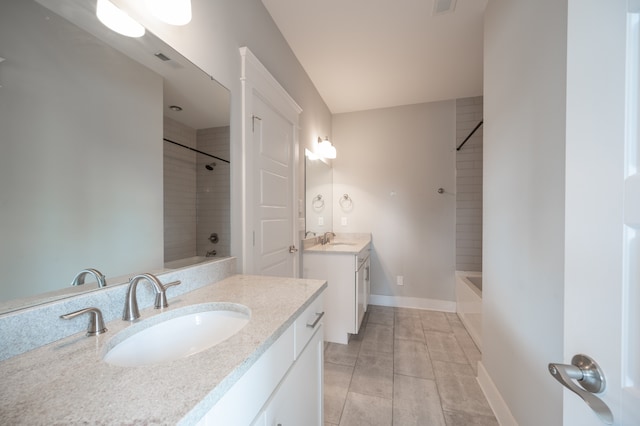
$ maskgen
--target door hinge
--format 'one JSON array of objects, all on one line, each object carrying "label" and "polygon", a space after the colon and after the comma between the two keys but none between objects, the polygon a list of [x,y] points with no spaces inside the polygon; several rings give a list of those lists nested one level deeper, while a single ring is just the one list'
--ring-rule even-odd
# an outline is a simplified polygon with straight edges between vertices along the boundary
[{"label": "door hinge", "polygon": [[252,116],[252,132],[256,131],[255,130],[255,121],[257,120],[261,121],[262,120],[259,116],[253,115]]}]

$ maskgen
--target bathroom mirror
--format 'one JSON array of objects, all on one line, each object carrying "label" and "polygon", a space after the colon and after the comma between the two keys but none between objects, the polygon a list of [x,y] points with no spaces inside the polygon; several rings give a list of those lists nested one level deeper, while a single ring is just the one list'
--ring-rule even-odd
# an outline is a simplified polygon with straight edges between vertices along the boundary
[{"label": "bathroom mirror", "polygon": [[[95,17],[95,0],[4,0],[0,6],[0,180],[0,313],[98,289],[87,277],[87,284],[70,287],[74,275],[84,268],[96,268],[107,276],[107,285],[125,282],[129,273],[158,272],[165,268],[165,261],[183,261],[177,267],[204,259],[207,252],[220,256],[229,255],[229,91],[149,32],[139,38],[128,38],[109,31]],[[213,158],[165,141],[165,139],[211,154]],[[198,216],[207,216],[206,224],[196,223]],[[170,105],[180,106],[181,112],[168,109]]]},{"label": "bathroom mirror", "polygon": [[308,150],[305,150],[305,212],[306,233],[313,233],[320,235],[328,231],[333,231],[333,222],[332,218],[333,214],[332,202],[333,198],[333,178],[332,167],[325,160],[318,157]]}]

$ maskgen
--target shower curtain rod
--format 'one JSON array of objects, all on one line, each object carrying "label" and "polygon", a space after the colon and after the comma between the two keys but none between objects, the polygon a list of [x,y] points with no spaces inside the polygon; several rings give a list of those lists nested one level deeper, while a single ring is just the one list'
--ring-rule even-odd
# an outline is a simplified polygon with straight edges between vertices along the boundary
[{"label": "shower curtain rod", "polygon": [[464,145],[473,135],[477,130],[483,123],[483,120],[476,125],[476,126],[464,140],[456,149],[458,151],[462,150],[461,149]]},{"label": "shower curtain rod", "polygon": [[221,158],[198,150],[182,144],[168,139],[167,138],[163,138],[164,141],[171,143],[190,150],[203,155],[214,158],[220,161],[230,164],[230,161]]}]

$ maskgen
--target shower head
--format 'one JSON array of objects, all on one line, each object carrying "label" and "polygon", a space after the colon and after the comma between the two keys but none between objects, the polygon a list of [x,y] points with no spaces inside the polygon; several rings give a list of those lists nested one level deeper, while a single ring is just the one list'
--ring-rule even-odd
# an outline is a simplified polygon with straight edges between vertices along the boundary
[{"label": "shower head", "polygon": [[205,166],[207,170],[208,170],[212,171],[216,165],[216,164],[217,163],[213,162],[211,163],[210,163]]}]

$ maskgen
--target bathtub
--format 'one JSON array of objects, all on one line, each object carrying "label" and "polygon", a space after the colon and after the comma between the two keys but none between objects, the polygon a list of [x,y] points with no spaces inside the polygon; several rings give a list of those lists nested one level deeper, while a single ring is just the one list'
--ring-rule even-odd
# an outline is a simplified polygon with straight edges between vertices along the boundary
[{"label": "bathtub", "polygon": [[471,337],[481,351],[482,347],[482,272],[456,271],[456,311]]},{"label": "bathtub", "polygon": [[167,269],[177,269],[209,261],[218,260],[221,258],[215,257],[194,256],[194,257],[185,258],[168,262],[165,262],[164,267]]}]

